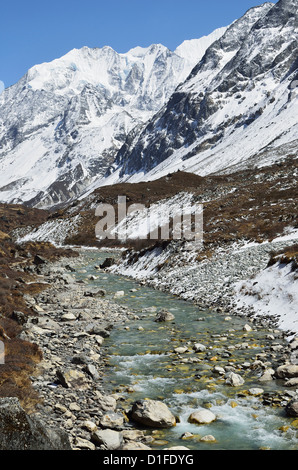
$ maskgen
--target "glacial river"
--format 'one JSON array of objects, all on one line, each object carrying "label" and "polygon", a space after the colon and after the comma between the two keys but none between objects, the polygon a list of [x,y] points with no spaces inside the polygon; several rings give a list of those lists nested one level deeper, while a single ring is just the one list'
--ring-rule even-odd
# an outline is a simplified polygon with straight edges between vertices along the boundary
[{"label": "glacial river", "polygon": [[[255,450],[260,449],[283,450],[298,450],[298,421],[285,415],[284,406],[269,406],[263,403],[264,398],[290,391],[279,381],[259,382],[260,371],[251,367],[255,360],[261,359],[274,369],[280,364],[280,351],[272,351],[272,345],[284,344],[281,334],[253,325],[253,331],[246,331],[242,328],[248,323],[248,319],[228,316],[210,310],[202,311],[196,306],[171,295],[142,285],[129,278],[108,273],[95,268],[111,253],[97,252],[86,250],[84,263],[77,268],[76,278],[87,280],[93,275],[97,279],[88,281],[92,287],[106,289],[108,298],[129,308],[137,318],[113,329],[109,338],[105,340],[105,349],[108,353],[109,365],[106,369],[105,386],[111,392],[120,393],[125,399],[125,407],[129,408],[131,403],[138,399],[147,398],[164,401],[179,420],[174,428],[154,431],[155,440],[149,447],[161,450],[174,445],[184,446],[192,450]],[[214,366],[231,366],[245,381],[243,385],[236,387],[227,385],[223,376],[213,373]],[[190,412],[202,407],[210,409],[218,418],[207,426],[188,423]],[[164,307],[176,316],[173,321],[161,323],[155,322],[156,312]],[[207,348],[204,352],[196,353],[192,350],[193,343],[203,343]],[[249,395],[248,390],[258,387],[264,391],[261,396]],[[215,438],[215,442],[202,442],[201,438],[209,434]],[[177,354],[173,350],[180,346],[189,348],[185,353]],[[185,440],[180,437],[187,432],[192,433],[193,437]],[[124,291],[125,296],[115,299],[114,295],[118,291]],[[268,334],[275,335],[274,340],[268,338]]]}]

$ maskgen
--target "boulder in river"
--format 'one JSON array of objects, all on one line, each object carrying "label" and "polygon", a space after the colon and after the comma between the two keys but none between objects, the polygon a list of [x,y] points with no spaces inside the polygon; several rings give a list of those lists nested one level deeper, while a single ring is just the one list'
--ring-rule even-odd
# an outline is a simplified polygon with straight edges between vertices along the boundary
[{"label": "boulder in river", "polygon": [[203,409],[203,408],[193,412],[189,417],[188,420],[190,423],[199,424],[208,424],[216,420],[216,415],[208,409]]},{"label": "boulder in river", "polygon": [[298,377],[298,365],[294,364],[286,364],[279,366],[276,370],[276,377],[280,379],[288,379]]},{"label": "boulder in river", "polygon": [[160,401],[152,400],[141,400],[133,403],[132,408],[130,413],[130,417],[133,421],[137,422],[146,426],[158,428],[168,428],[172,427],[176,425],[176,418],[169,409],[166,404]]},{"label": "boulder in river", "polygon": [[108,268],[106,267],[111,267],[116,262],[115,258],[109,257],[108,258],[107,257],[101,265],[100,263],[100,268],[103,269]]},{"label": "boulder in river", "polygon": [[155,322],[162,322],[171,321],[175,319],[174,315],[169,311],[165,309],[161,309],[157,314],[155,320]]},{"label": "boulder in river", "polygon": [[285,410],[287,415],[293,417],[298,417],[298,397],[294,398],[287,404],[287,405]]}]

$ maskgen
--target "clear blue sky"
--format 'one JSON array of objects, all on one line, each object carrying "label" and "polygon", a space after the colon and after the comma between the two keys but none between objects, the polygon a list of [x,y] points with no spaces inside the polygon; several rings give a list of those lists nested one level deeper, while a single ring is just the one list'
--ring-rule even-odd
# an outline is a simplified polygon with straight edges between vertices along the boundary
[{"label": "clear blue sky", "polygon": [[173,50],[186,39],[198,38],[211,32],[218,27],[225,26],[241,16],[250,8],[264,2],[256,0],[92,0],[15,0],[10,2],[7,0],[2,2],[0,10],[0,79],[7,87],[18,81],[32,65],[50,61],[67,53],[73,48],[110,46],[118,52],[127,52],[131,47],[141,46],[145,47],[155,43],[161,43]]}]

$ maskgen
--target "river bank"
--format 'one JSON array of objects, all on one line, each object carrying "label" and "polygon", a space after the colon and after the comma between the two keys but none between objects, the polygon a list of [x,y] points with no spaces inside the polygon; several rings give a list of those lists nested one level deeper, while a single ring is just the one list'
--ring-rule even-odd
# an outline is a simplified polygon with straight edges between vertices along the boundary
[{"label": "river bank", "polygon": [[[81,252],[80,257],[73,259],[69,258],[38,266],[38,280],[48,284],[48,288],[38,295],[25,298],[37,314],[27,323],[22,334],[25,340],[37,342],[43,353],[43,359],[31,380],[41,399],[37,415],[53,429],[62,428],[68,435],[73,449],[90,450],[120,448],[126,450],[154,449],[156,441],[163,442],[151,430],[137,427],[126,417],[130,404],[127,398],[132,391],[128,384],[115,393],[111,392],[112,384],[106,387],[112,366],[111,357],[118,363],[117,355],[111,356],[114,344],[109,337],[117,338],[117,331],[128,341],[136,339],[136,331],[140,331],[142,345],[146,348],[147,331],[142,332],[145,322],[138,323],[139,318],[134,308],[129,308],[122,303],[106,297],[105,292],[99,287],[104,273],[96,259],[91,257],[88,262],[92,269],[92,276],[87,268],[86,252]],[[249,326],[247,330],[237,333],[223,331],[210,340],[206,350],[194,351],[191,344],[183,345],[183,350],[168,351],[169,367],[178,362],[179,367],[186,368],[189,364],[195,369],[210,369],[202,375],[202,386],[209,391],[213,386],[223,382],[226,374],[241,371],[242,376],[252,373],[258,382],[260,377],[265,378],[262,385],[261,400],[268,405],[284,408],[295,396],[295,387],[276,392],[274,385],[274,371],[270,370],[271,364],[280,365],[286,363],[292,350],[287,342],[283,342],[283,334],[273,328],[266,330],[269,337],[262,336],[262,341],[267,347],[253,345],[253,338],[249,339]],[[236,363],[231,355],[235,349],[248,356],[250,362],[243,358]],[[155,314],[149,309],[144,320],[149,316],[149,326]],[[264,392],[267,386],[272,389],[272,393]],[[229,325],[229,320],[222,316],[222,321]],[[295,434],[295,427],[290,427],[290,432]],[[172,446],[169,440],[163,448]],[[118,292],[120,300],[124,293]],[[126,375],[131,373],[130,369],[126,369]],[[138,295],[132,292],[131,297]],[[128,334],[134,324],[133,331]],[[223,343],[224,349],[220,350]]]},{"label": "river bank", "polygon": [[159,247],[149,250],[144,250],[138,253],[130,252],[109,270],[120,275],[130,276],[136,280],[157,289],[174,294],[185,300],[193,302],[201,308],[209,308],[257,320],[270,328],[277,327],[284,331],[291,341],[298,333],[298,306],[297,299],[298,291],[297,266],[292,267],[294,260],[290,259],[281,263],[276,259],[274,265],[268,266],[273,253],[288,249],[292,246],[297,246],[298,232],[294,230],[287,235],[262,243],[235,243],[215,248],[210,256],[196,249],[193,243],[186,244],[179,241],[173,242],[163,249]]}]

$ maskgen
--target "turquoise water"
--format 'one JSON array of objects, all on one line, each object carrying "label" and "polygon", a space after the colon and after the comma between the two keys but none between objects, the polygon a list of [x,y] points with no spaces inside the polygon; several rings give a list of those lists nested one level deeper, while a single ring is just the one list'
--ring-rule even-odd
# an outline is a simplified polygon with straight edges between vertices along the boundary
[{"label": "turquoise water", "polygon": [[[106,386],[111,392],[117,392],[124,396],[126,407],[136,400],[142,398],[158,399],[164,401],[175,415],[179,417],[179,421],[175,427],[168,430],[159,430],[155,436],[157,441],[150,446],[161,449],[175,445],[183,445],[192,450],[210,449],[233,450],[253,450],[263,448],[275,450],[298,450],[298,432],[293,424],[294,420],[285,416],[284,407],[263,406],[261,399],[247,394],[247,390],[253,387],[263,388],[264,392],[285,391],[280,381],[259,383],[257,372],[247,367],[247,363],[251,363],[256,359],[258,354],[269,353],[270,367],[275,368],[279,361],[279,354],[270,350],[271,341],[266,338],[268,331],[259,327],[251,332],[244,332],[243,327],[248,320],[236,317],[227,322],[226,316],[210,310],[202,311],[196,306],[167,293],[157,291],[145,286],[140,285],[131,279],[98,270],[94,267],[112,253],[86,251],[84,264],[78,267],[77,278],[88,280],[91,274],[98,278],[88,282],[91,286],[104,288],[107,292],[107,297],[120,304],[126,306],[135,314],[136,318],[113,329],[110,336],[104,343],[110,359],[105,378]],[[233,366],[236,372],[244,378],[245,383],[238,387],[229,387],[220,376],[211,371],[216,366]],[[191,412],[202,407],[209,408],[217,417],[216,421],[208,425],[197,425],[188,423],[188,418]],[[166,308],[174,314],[175,320],[164,323],[158,323],[154,321],[157,312],[160,308]],[[206,352],[196,353],[191,349],[195,342],[204,344],[207,348]],[[217,442],[205,443],[200,441],[201,437],[212,434]],[[188,347],[187,352],[178,355],[173,349],[183,346]],[[181,440],[181,435],[186,432],[191,432],[195,437],[185,440]],[[125,296],[114,300],[114,292],[124,290]],[[282,343],[282,339],[274,339],[275,343]],[[238,348],[246,342],[246,349]]]}]

